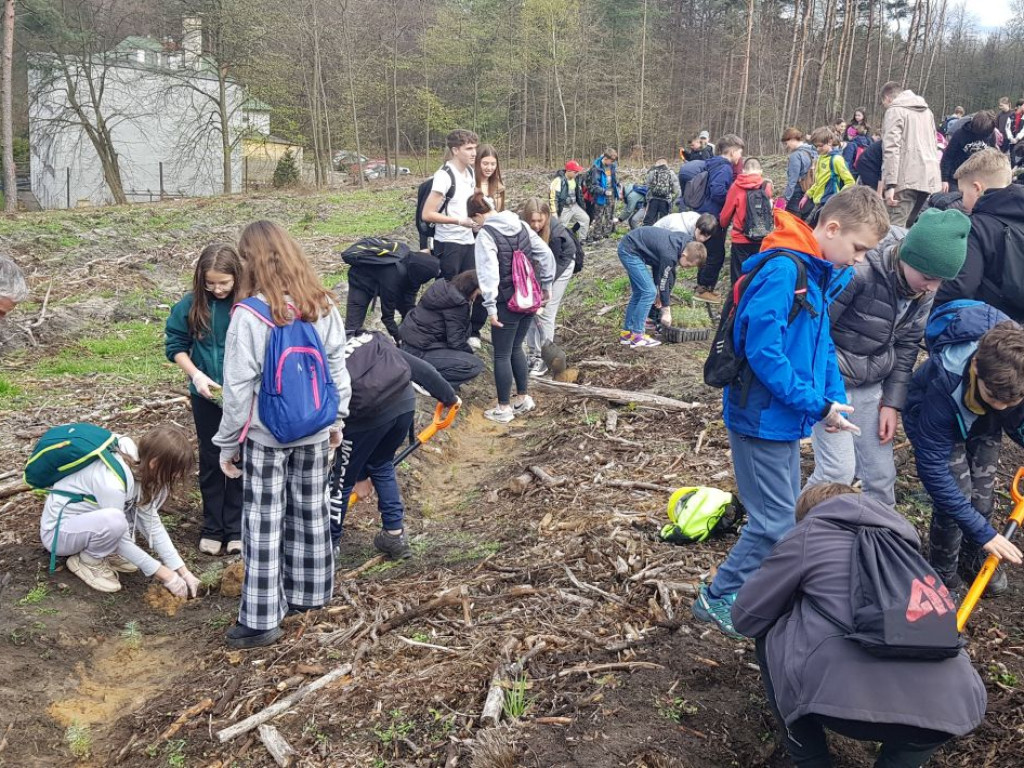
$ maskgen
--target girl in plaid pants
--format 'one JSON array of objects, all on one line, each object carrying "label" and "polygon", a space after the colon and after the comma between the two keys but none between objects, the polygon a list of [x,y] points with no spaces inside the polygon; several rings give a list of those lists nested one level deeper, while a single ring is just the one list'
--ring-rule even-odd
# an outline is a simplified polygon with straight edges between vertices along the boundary
[{"label": "girl in plaid pants", "polygon": [[[327,485],[330,449],[339,445],[351,391],[344,359],[345,334],[343,320],[298,243],[277,224],[260,220],[246,227],[239,242],[239,252],[247,271],[248,295],[260,297],[269,306],[276,325],[286,325],[296,313],[315,327],[327,357],[327,366],[340,397],[335,424],[289,443],[278,442],[261,420],[257,401],[270,329],[261,318],[249,311],[234,311],[227,333],[224,372],[223,418],[213,442],[219,447],[221,468],[228,477],[243,476],[242,544],[245,573],[237,624],[227,632],[227,645],[236,648],[251,648],[271,644],[281,636],[280,622],[287,613],[321,608],[333,592],[333,560],[330,537]],[[234,465],[242,453],[243,469]]]}]

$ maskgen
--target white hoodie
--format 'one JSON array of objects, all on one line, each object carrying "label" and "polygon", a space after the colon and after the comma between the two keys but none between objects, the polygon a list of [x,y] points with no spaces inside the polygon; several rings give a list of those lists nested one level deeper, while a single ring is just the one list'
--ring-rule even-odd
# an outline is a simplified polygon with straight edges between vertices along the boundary
[{"label": "white hoodie", "polygon": [[[533,263],[536,276],[543,290],[548,292],[555,277],[556,264],[551,249],[535,231],[521,220],[517,214],[511,211],[506,211],[486,217],[485,224],[494,228],[500,233],[509,237],[517,236],[524,226],[530,237],[531,251],[528,255]],[[475,260],[478,280],[484,305],[489,316],[497,316],[497,301],[500,278],[497,247],[492,236],[486,229],[482,229],[477,236],[475,246]]]}]

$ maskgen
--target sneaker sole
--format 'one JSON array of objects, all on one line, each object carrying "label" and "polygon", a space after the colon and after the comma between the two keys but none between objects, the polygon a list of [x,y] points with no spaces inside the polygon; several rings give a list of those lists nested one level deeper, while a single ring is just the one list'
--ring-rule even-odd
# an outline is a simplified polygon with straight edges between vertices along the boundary
[{"label": "sneaker sole", "polygon": [[486,412],[484,414],[484,418],[490,421],[495,423],[504,424],[510,423],[515,419],[515,414],[508,418],[496,418],[492,416],[488,416]]},{"label": "sneaker sole", "polygon": [[66,562],[67,568],[88,586],[96,591],[107,593],[112,593],[120,591],[122,587],[118,581],[116,587],[109,587],[105,585],[97,585],[89,581],[83,574],[88,572],[84,565],[76,558],[69,558]]}]

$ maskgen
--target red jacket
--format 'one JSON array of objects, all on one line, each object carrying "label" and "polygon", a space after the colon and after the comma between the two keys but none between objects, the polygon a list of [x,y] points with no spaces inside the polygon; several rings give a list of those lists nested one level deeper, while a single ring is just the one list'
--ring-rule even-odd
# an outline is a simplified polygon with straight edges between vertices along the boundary
[{"label": "red jacket", "polygon": [[747,190],[755,189],[766,183],[765,191],[771,202],[773,195],[772,184],[759,174],[740,174],[729,189],[719,220],[720,225],[725,232],[731,224],[733,228],[732,239],[734,243],[747,244],[752,242],[742,234],[746,215],[746,198]]}]

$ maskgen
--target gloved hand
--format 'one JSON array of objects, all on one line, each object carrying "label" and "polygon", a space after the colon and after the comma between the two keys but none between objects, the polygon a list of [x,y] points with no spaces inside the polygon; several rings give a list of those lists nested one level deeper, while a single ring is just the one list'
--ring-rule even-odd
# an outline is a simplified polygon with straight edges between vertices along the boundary
[{"label": "gloved hand", "polygon": [[124,456],[135,462],[139,461],[138,447],[133,439],[124,435],[119,435],[116,442],[117,450]]},{"label": "gloved hand", "polygon": [[171,578],[163,582],[163,586],[174,596],[183,599],[187,599],[188,595],[188,586],[185,580],[175,572]]},{"label": "gloved hand", "polygon": [[220,388],[209,376],[198,370],[192,375],[191,379],[198,393],[207,399],[214,399],[210,388]]},{"label": "gloved hand", "polygon": [[197,597],[198,591],[201,585],[200,580],[193,574],[189,571],[187,567],[184,567],[178,571],[180,576],[183,579],[187,587],[188,597],[193,598]]},{"label": "gloved hand", "polygon": [[240,460],[240,455],[236,452],[234,456],[229,460],[221,459],[220,466],[223,473],[227,478],[234,479],[242,476],[242,470],[234,463]]},{"label": "gloved hand", "polygon": [[856,436],[860,436],[861,432],[860,428],[848,420],[845,416],[845,414],[854,412],[853,406],[848,405],[836,402],[833,402],[822,421],[826,424],[826,431],[833,432],[846,431],[850,432]]}]

